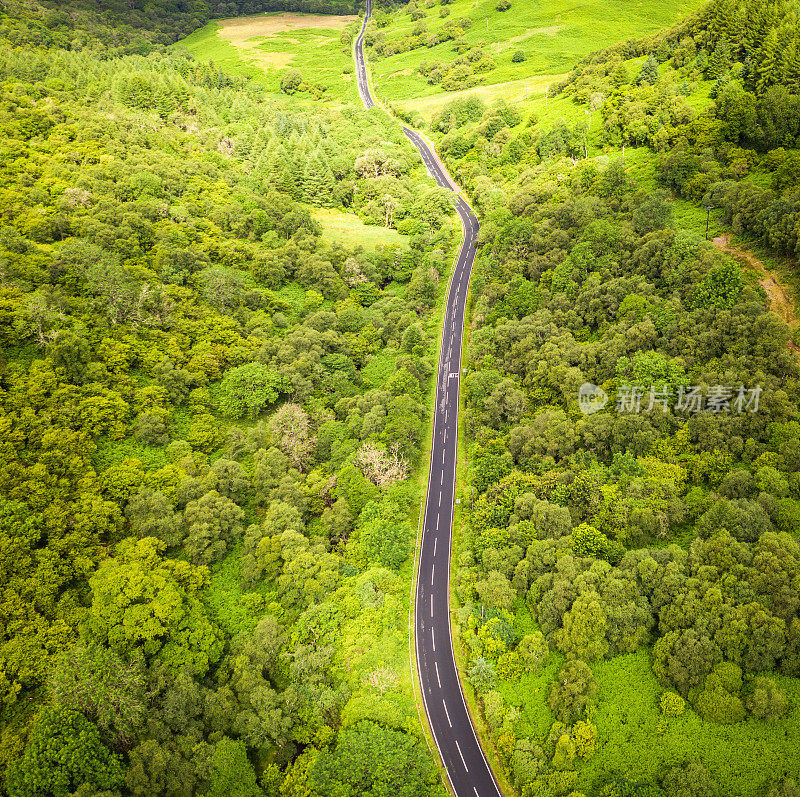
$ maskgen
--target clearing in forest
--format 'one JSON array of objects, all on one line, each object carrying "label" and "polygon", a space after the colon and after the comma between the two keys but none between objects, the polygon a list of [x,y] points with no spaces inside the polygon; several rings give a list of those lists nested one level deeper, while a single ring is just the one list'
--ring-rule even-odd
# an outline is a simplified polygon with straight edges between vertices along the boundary
[{"label": "clearing in forest", "polygon": [[[291,63],[297,54],[294,48],[285,45],[297,45],[309,37],[307,32],[313,31],[316,46],[320,47],[336,43],[339,31],[358,18],[353,16],[320,15],[283,12],[220,20],[218,36],[246,54],[247,60],[260,67],[281,69]],[[298,37],[284,35],[293,32],[305,34]]]}]

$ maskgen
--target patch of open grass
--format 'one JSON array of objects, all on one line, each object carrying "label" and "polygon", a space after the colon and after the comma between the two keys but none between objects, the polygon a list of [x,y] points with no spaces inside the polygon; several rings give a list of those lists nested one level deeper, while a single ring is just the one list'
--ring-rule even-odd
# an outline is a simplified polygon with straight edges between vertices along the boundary
[{"label": "patch of open grass", "polygon": [[402,235],[393,229],[365,224],[354,214],[326,208],[312,210],[312,215],[321,225],[325,234],[326,238],[349,247],[361,246],[367,249],[374,249],[379,246],[396,246],[407,249],[407,236]]},{"label": "patch of open grass", "polygon": [[587,793],[605,774],[613,772],[655,780],[666,766],[679,763],[687,758],[700,759],[714,778],[721,792],[728,797],[757,797],[763,794],[771,781],[783,777],[800,778],[800,759],[797,755],[796,741],[800,732],[800,679],[775,676],[781,688],[786,689],[792,706],[784,718],[770,723],[751,719],[734,725],[721,725],[703,721],[688,705],[682,716],[665,719],[660,712],[659,701],[663,690],[653,674],[648,651],[642,650],[636,653],[594,663],[592,667],[599,686],[596,724],[598,729],[597,750],[591,758],[580,766],[580,790]]},{"label": "patch of open grass", "polygon": [[[556,0],[542,0],[536,3],[513,0],[510,9],[504,12],[496,11],[494,0],[457,0],[448,6],[450,14],[444,18],[439,17],[439,5],[427,10],[425,21],[429,32],[434,33],[442,29],[448,20],[468,17],[474,22],[463,38],[473,45],[483,45],[496,61],[496,68],[482,76],[482,83],[487,84],[514,82],[534,75],[551,75],[566,72],[585,55],[627,38],[638,38],[669,26],[702,6],[701,0],[687,0],[666,4],[657,0],[617,0],[611,9],[606,1],[592,0],[568,7]],[[451,41],[432,46],[378,60],[373,71],[382,97],[392,102],[443,92],[439,86],[430,86],[415,71],[422,61],[439,59],[451,62],[455,57]],[[384,29],[387,40],[409,35],[416,24],[406,13],[396,13],[391,25]],[[525,53],[526,61],[513,63],[511,58],[518,49]]]},{"label": "patch of open grass", "polygon": [[[350,47],[340,41],[341,29],[356,18],[305,14],[269,13],[212,22],[179,43],[201,61],[212,61],[229,73],[253,78],[266,85],[270,91],[279,94],[281,75],[289,68],[298,69],[306,82],[325,88],[320,98],[339,102],[358,99]],[[306,92],[298,92],[292,100],[302,103],[313,96]]]},{"label": "patch of open grass", "polygon": [[202,62],[213,62],[216,66],[229,74],[251,78],[262,81],[266,78],[264,72],[243,59],[239,50],[230,43],[219,36],[220,22],[212,21],[175,45],[186,49],[198,60]]}]

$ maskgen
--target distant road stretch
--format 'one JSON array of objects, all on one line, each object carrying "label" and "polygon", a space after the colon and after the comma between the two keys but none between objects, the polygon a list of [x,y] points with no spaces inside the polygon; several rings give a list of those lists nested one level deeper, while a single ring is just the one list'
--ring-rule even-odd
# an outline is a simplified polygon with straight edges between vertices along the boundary
[{"label": "distant road stretch", "polygon": [[[479,227],[478,221],[465,201],[457,195],[456,207],[464,230],[463,241],[452,275],[447,299],[439,366],[429,478],[419,565],[415,614],[415,641],[420,684],[428,720],[455,797],[503,797],[481,748],[467,710],[454,659],[449,619],[449,582],[457,451],[459,385],[461,374],[461,353],[466,299]],[[420,153],[429,173],[439,186],[453,190],[457,189],[435,152],[417,132],[403,126],[403,132]],[[366,109],[375,106],[370,90],[363,48],[364,31],[371,12],[371,0],[367,0],[365,20],[355,43],[355,57],[359,91]]]}]

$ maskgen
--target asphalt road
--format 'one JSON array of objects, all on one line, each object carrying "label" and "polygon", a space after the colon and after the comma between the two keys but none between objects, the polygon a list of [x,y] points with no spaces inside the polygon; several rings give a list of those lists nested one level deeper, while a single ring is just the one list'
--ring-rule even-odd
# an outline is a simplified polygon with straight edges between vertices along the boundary
[{"label": "asphalt road", "polygon": [[[454,267],[448,292],[439,365],[429,479],[419,564],[415,614],[415,643],[420,684],[428,720],[455,797],[503,797],[479,744],[466,707],[454,658],[450,629],[449,596],[450,565],[457,451],[458,407],[463,329],[467,293],[479,227],[478,221],[465,201],[456,194],[456,208],[464,229],[463,242]],[[417,132],[404,127],[403,132],[420,153],[429,173],[439,186],[453,190],[455,186],[435,152]],[[375,106],[370,92],[363,50],[364,29],[371,12],[371,0],[367,0],[366,14],[361,31],[354,43],[359,92],[366,108]]]}]

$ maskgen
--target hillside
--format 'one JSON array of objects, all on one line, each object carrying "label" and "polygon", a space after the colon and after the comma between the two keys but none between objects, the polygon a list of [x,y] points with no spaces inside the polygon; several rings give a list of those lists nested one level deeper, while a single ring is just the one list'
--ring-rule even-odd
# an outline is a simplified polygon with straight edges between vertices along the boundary
[{"label": "hillside", "polygon": [[[415,695],[409,634],[415,541],[425,487],[442,300],[461,233],[447,192],[436,188],[396,121],[380,109],[363,111],[353,77],[351,45],[361,6],[347,1],[0,0],[0,795],[71,797],[430,797],[446,794]],[[464,346],[451,611],[464,689],[507,794],[522,797],[796,797],[800,776],[800,337],[790,304],[800,293],[800,29],[793,0],[558,4],[416,0],[381,4],[367,29],[374,95],[401,119],[429,135],[481,220]]]}]

